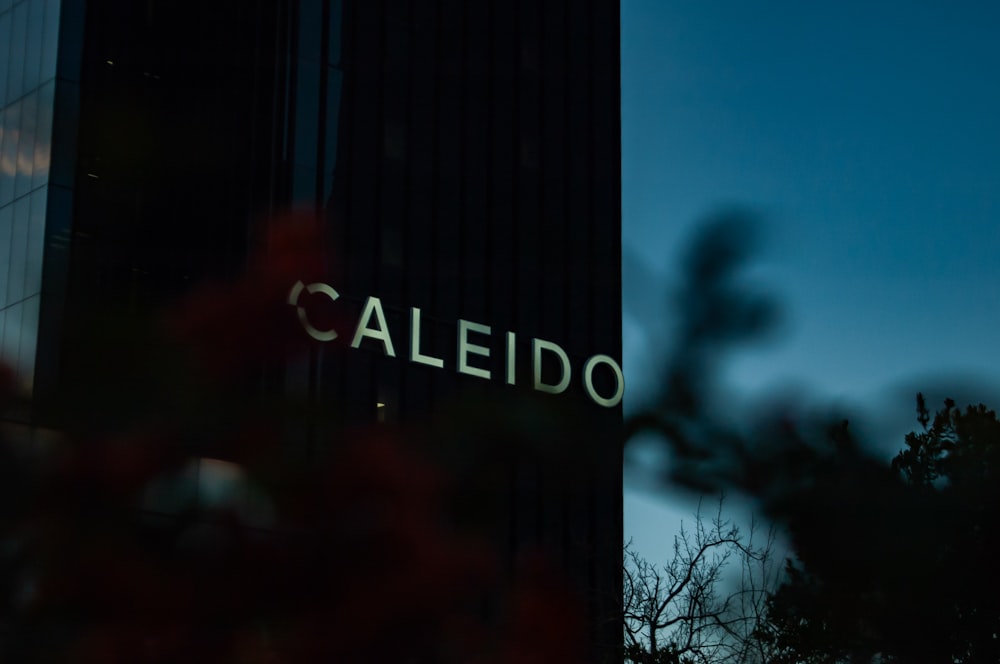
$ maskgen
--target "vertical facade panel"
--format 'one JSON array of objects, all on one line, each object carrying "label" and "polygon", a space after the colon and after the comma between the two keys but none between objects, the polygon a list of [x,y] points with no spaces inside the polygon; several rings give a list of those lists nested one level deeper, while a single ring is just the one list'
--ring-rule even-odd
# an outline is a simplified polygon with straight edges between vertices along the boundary
[{"label": "vertical facade panel", "polygon": [[437,105],[434,130],[436,155],[435,186],[436,205],[434,226],[435,309],[439,315],[455,318],[462,316],[459,303],[463,275],[461,258],[463,229],[462,218],[462,199],[464,194],[463,129],[465,122],[463,111],[463,98],[465,91],[464,69],[463,4],[460,0],[439,0],[437,20],[439,27],[436,49],[435,65],[437,76]]},{"label": "vertical facade panel", "polygon": [[568,276],[569,284],[567,302],[569,317],[567,336],[570,346],[578,352],[584,352],[591,344],[591,325],[594,317],[591,298],[593,265],[589,255],[592,200],[594,187],[591,164],[593,150],[590,138],[593,119],[593,104],[588,103],[591,98],[591,80],[593,67],[590,16],[581,6],[569,12],[568,40],[567,131],[570,138],[567,148],[567,175],[568,187],[567,208],[568,226],[566,234]]},{"label": "vertical facade panel", "polygon": [[407,138],[407,120],[410,113],[409,103],[410,27],[409,3],[399,0],[391,0],[386,3],[383,28],[385,36],[382,45],[383,86],[382,97],[382,166],[379,201],[380,207],[380,267],[383,277],[379,292],[391,303],[403,303],[405,294],[406,247],[404,241],[409,205],[406,175],[409,148]]},{"label": "vertical facade panel", "polygon": [[[437,178],[435,119],[439,84],[436,67],[438,18],[436,2],[411,2],[409,49],[406,55],[410,63],[407,95],[409,111],[406,120],[406,176],[408,209],[404,237],[406,270],[404,284],[405,301],[421,308],[429,324],[436,312],[434,273],[435,220],[437,216],[435,183]],[[432,401],[431,384],[433,373],[421,367],[413,367],[402,376],[402,389],[406,396],[407,408],[403,414],[409,418],[417,418],[430,409]],[[424,343],[432,355],[439,358],[443,349],[436,326],[426,325]]]},{"label": "vertical facade panel", "polygon": [[540,284],[540,266],[541,256],[539,251],[540,209],[540,179],[539,168],[541,137],[541,94],[540,49],[542,37],[540,19],[542,4],[527,0],[518,0],[517,32],[519,57],[516,73],[518,90],[516,116],[516,140],[518,144],[515,209],[515,259],[517,267],[517,284],[516,288],[517,308],[516,324],[519,331],[532,336],[551,334],[541,328],[539,299],[536,295]]},{"label": "vertical facade panel", "polygon": [[353,38],[348,71],[367,71],[367,76],[353,76],[349,90],[345,92],[344,103],[352,109],[348,120],[350,149],[346,169],[350,172],[345,223],[350,231],[343,258],[348,270],[346,287],[351,295],[358,297],[377,292],[378,222],[379,178],[381,163],[381,123],[382,119],[381,106],[382,71],[381,60],[383,29],[382,2],[363,2],[352,4]]},{"label": "vertical facade panel", "polygon": [[407,301],[423,303],[426,308],[433,305],[433,270],[434,222],[436,215],[434,186],[437,170],[435,161],[436,147],[434,120],[437,103],[438,78],[436,74],[437,14],[434,2],[414,2],[411,23],[410,79],[408,88],[409,110],[407,121],[407,195],[409,204],[407,230],[405,235],[407,262]]},{"label": "vertical facade panel", "polygon": [[514,289],[518,279],[518,267],[515,257],[516,216],[515,207],[518,160],[518,144],[516,115],[518,95],[516,74],[519,63],[517,32],[516,3],[495,0],[491,5],[489,92],[490,131],[487,156],[489,163],[490,243],[490,298],[496,323],[504,329],[516,331],[515,319],[516,297]]},{"label": "vertical facade panel", "polygon": [[[543,6],[540,58],[541,86],[540,174],[541,180],[541,207],[539,223],[539,254],[544,257],[539,276],[540,296],[546,304],[541,310],[541,326],[545,334],[565,339],[566,285],[567,270],[566,215],[565,205],[567,184],[566,165],[566,85],[567,73],[566,50],[566,26],[567,6],[559,0],[548,0]],[[579,367],[583,359],[576,358],[575,365]]]},{"label": "vertical facade panel", "polygon": [[464,90],[462,152],[463,171],[462,204],[463,245],[461,249],[462,271],[462,297],[461,308],[467,317],[477,321],[493,321],[489,300],[490,268],[488,239],[491,231],[489,184],[491,174],[491,164],[488,158],[490,125],[489,89],[489,29],[488,2],[465,3],[464,10],[463,41],[464,61],[462,77]]}]

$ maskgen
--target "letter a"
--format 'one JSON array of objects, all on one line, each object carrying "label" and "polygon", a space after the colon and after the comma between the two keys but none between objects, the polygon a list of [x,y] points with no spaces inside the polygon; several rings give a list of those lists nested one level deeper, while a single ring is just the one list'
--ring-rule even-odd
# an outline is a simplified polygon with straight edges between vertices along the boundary
[{"label": "letter a", "polygon": [[[394,349],[380,301],[378,297],[370,296],[366,300],[363,311],[361,315],[351,344],[352,348],[358,348],[363,337],[368,337],[382,342],[385,355],[391,357],[395,357]],[[378,328],[370,328],[368,325],[373,312],[377,320]]]}]

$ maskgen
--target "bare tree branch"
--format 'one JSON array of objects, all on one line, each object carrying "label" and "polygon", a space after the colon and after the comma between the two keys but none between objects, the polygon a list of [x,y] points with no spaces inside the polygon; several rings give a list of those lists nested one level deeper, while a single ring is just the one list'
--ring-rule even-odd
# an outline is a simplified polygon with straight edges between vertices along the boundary
[{"label": "bare tree branch", "polygon": [[694,664],[698,662],[750,663],[768,661],[767,647],[756,638],[758,624],[765,618],[767,593],[779,579],[770,553],[776,536],[771,529],[762,540],[757,534],[758,526],[752,520],[747,537],[722,513],[723,499],[719,499],[718,508],[708,521],[704,518],[699,504],[692,529],[683,524],[674,539],[673,557],[667,564],[659,566],[650,563],[633,550],[631,541],[626,544],[623,559],[623,606],[626,659],[637,664]]}]

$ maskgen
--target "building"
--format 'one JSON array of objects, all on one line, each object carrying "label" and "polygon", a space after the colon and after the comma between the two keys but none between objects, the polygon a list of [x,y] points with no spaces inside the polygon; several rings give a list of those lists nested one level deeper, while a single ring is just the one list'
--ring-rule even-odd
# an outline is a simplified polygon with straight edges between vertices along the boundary
[{"label": "building", "polygon": [[[589,597],[595,649],[613,649],[622,636],[614,598],[620,585],[621,525],[620,377],[594,357],[621,358],[618,3],[606,0],[514,2],[300,0],[219,1],[196,7],[157,0],[0,0],[0,63],[3,140],[0,150],[0,260],[8,265],[0,316],[3,361],[15,365],[20,386],[34,396],[34,417],[43,421],[65,387],[96,369],[78,339],[96,312],[147,312],[189,290],[193,283],[238,272],[246,257],[255,219],[294,204],[326,209],[331,243],[340,258],[328,284],[355,321],[376,296],[385,324],[375,318],[350,353],[328,350],[355,337],[353,328],[340,330],[338,343],[317,343],[308,359],[262,377],[257,386],[331,404],[344,426],[384,420],[422,427],[433,414],[464,409],[469,391],[529,418],[573,402],[580,429],[554,425],[544,436],[586,439],[593,455],[584,472],[567,485],[554,469],[513,457],[505,471],[503,526],[493,534],[511,559],[540,542],[560,559]],[[313,454],[316,432],[297,432],[302,454]],[[325,295],[299,294],[305,311]],[[476,445],[474,428],[449,433]],[[416,352],[412,345],[415,310],[420,339]],[[552,344],[565,351],[568,377]],[[393,354],[374,331],[391,335]]]}]

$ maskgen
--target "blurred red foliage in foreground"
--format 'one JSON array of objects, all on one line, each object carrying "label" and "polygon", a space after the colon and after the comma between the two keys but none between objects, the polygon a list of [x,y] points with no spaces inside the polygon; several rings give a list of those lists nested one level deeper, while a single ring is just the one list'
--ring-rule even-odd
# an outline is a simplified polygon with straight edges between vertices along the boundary
[{"label": "blurred red foliage in foreground", "polygon": [[249,258],[247,269],[240,279],[231,282],[205,284],[167,313],[164,323],[168,333],[194,355],[195,368],[208,379],[231,378],[235,372],[257,366],[262,361],[278,361],[303,348],[306,340],[294,316],[290,316],[286,298],[291,287],[298,279],[307,283],[324,278],[329,270],[321,221],[315,213],[300,211],[285,214],[265,224],[259,244]]},{"label": "blurred red foliage in foreground", "polygon": [[[250,259],[248,271],[239,281],[204,286],[165,315],[165,330],[198,375],[200,407],[185,411],[168,399],[141,422],[112,433],[53,433],[42,447],[38,431],[6,434],[0,448],[3,463],[0,511],[0,658],[7,661],[156,662],[577,662],[586,659],[583,620],[578,599],[542,559],[530,559],[512,576],[484,540],[455,526],[445,500],[450,479],[397,433],[382,426],[331,446],[332,453],[306,464],[283,454],[282,422],[249,406],[223,427],[190,414],[211,411],[249,367],[280,360],[302,349],[300,332],[285,300],[289,286],[299,279],[322,279],[326,269],[321,226],[313,214],[292,214],[266,227],[263,250]],[[234,463],[198,461],[191,441],[225,437]],[[229,473],[216,498],[208,502],[206,479],[212,466]],[[11,397],[9,373],[0,370],[0,399]],[[94,390],[101,390],[101,376],[94,376]],[[162,390],[185,390],[183,382]],[[150,495],[162,501],[150,508]]]}]

